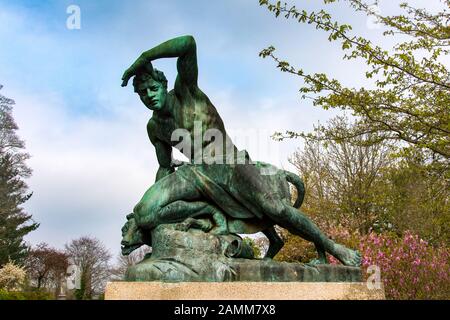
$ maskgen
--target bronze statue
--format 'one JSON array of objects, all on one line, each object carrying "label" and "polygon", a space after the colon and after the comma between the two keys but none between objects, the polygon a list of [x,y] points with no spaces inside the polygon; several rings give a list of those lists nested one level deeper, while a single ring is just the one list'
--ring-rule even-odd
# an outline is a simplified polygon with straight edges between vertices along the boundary
[{"label": "bronze statue", "polygon": [[[133,85],[141,100],[153,113],[147,125],[148,135],[156,150],[159,166],[155,183],[144,195],[133,211],[136,226],[147,233],[156,227],[153,221],[164,221],[164,223],[178,223],[187,218],[211,216],[215,225],[210,231],[219,234],[226,234],[230,232],[226,225],[227,219],[260,221],[269,222],[265,233],[274,245],[269,250],[268,257],[272,257],[279,251],[279,238],[272,226],[276,224],[305,239],[314,243],[318,253],[318,259],[315,263],[323,264],[327,263],[326,253],[331,254],[347,266],[359,266],[361,258],[359,253],[334,242],[321,232],[317,226],[304,214],[292,205],[285,186],[281,187],[277,184],[280,179],[278,173],[272,176],[261,173],[261,164],[253,163],[245,150],[239,151],[228,136],[223,122],[214,106],[197,84],[198,72],[195,39],[191,36],[182,36],[167,41],[143,53],[124,73],[122,86],[126,86],[129,80],[134,76]],[[166,79],[163,73],[152,67],[152,61],[161,58],[177,58],[177,67],[178,73],[173,90],[168,92]],[[176,169],[177,164],[172,160],[172,147],[178,148],[191,162]],[[180,144],[178,134],[174,140],[174,133],[178,130],[184,132],[184,143]],[[149,217],[159,217],[150,222]],[[202,139],[208,135],[211,139]],[[215,140],[210,137],[215,134]]]},{"label": "bronze statue", "polygon": [[[164,211],[152,210],[135,210],[139,215],[132,213],[127,216],[127,222],[123,228],[122,252],[125,256],[144,244],[152,246],[150,232],[147,232],[159,225],[183,222],[180,227],[186,229],[195,228],[218,235],[225,235],[230,233],[239,234],[252,234],[262,231],[269,240],[269,247],[266,253],[265,258],[273,258],[282,247],[284,243],[273,228],[274,224],[272,220],[265,218],[260,219],[247,212],[247,209],[231,199],[221,191],[217,191],[220,187],[200,172],[195,172],[195,166],[186,165],[171,174],[171,179],[164,184],[156,183],[146,192],[150,193],[159,194],[164,190],[164,186],[175,185],[187,190],[193,194],[198,193],[196,197],[198,200],[195,206],[189,207],[184,206],[179,210],[175,210],[176,215],[170,213],[165,216]],[[298,197],[292,207],[297,208],[301,206],[304,196],[304,186],[302,181],[296,174],[283,170],[273,170],[276,174],[263,176],[267,183],[271,185],[274,191],[282,197],[284,201],[290,202],[291,197],[288,182],[292,183],[296,188]],[[197,178],[190,179],[181,173],[185,170],[194,170],[195,174],[200,174]],[[215,190],[210,192],[211,196],[200,194],[201,190],[196,187],[200,184],[204,189]],[[269,164],[261,162],[255,162],[256,167],[274,167]],[[145,204],[145,200],[139,204]],[[216,201],[220,205],[214,205]]]}]

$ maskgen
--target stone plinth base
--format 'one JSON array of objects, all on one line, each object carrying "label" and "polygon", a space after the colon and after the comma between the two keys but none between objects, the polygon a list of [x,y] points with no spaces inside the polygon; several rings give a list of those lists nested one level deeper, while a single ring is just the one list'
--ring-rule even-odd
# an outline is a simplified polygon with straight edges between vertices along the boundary
[{"label": "stone plinth base", "polygon": [[269,259],[254,259],[253,250],[240,236],[234,234],[216,235],[196,229],[190,229],[184,232],[185,223],[160,225],[151,231],[152,247],[151,255],[135,265],[128,268],[125,277],[125,281],[148,282],[158,281],[167,283],[182,282],[282,282],[358,282],[362,281],[361,269],[357,267],[330,264],[314,265],[299,263],[280,262]]},{"label": "stone plinth base", "polygon": [[174,283],[152,282],[111,282],[107,284],[105,295],[105,300],[378,300],[385,299],[384,289],[378,289],[368,290],[366,283],[358,282],[265,282],[190,282]]}]

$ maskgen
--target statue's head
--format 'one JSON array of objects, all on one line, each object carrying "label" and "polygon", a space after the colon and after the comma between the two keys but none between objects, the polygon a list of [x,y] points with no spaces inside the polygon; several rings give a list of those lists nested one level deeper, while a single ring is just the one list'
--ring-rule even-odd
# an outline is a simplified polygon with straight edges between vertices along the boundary
[{"label": "statue's head", "polygon": [[151,63],[148,63],[144,69],[137,73],[133,80],[134,91],[139,95],[142,102],[151,110],[159,110],[163,108],[165,104],[167,96],[167,80],[163,72],[160,71],[155,68],[153,68]]},{"label": "statue's head", "polygon": [[132,252],[148,242],[149,241],[145,241],[145,237],[140,229],[137,225],[133,214],[129,214],[127,217],[127,221],[122,228],[122,238],[121,245],[122,245],[121,249],[122,255],[128,255]]}]

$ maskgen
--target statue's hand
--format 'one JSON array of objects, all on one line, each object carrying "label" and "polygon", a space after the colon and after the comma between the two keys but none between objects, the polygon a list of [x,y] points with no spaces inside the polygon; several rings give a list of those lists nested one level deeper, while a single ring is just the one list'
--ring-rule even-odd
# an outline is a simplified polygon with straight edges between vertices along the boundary
[{"label": "statue's hand", "polygon": [[122,87],[126,87],[130,78],[136,75],[137,71],[137,70],[134,63],[132,66],[125,71],[122,77]]},{"label": "statue's hand", "polygon": [[[141,56],[125,71],[122,77],[122,81],[123,81],[121,86],[123,87],[127,86],[129,79],[134,76],[149,63],[145,58]],[[149,68],[151,68],[151,62]]]}]

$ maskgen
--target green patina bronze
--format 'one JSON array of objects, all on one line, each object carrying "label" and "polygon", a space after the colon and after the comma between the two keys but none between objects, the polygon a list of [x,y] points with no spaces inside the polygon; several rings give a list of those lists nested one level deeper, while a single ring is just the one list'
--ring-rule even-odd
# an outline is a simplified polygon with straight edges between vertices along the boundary
[{"label": "green patina bronze", "polygon": [[[128,254],[143,244],[151,245],[154,252],[164,252],[164,260],[154,254],[140,263],[138,267],[129,272],[128,279],[135,280],[187,281],[194,277],[180,276],[181,264],[196,274],[195,281],[222,281],[226,279],[243,280],[246,276],[223,277],[213,276],[216,264],[234,266],[230,269],[249,270],[242,266],[242,261],[251,259],[244,245],[240,246],[242,252],[229,257],[217,248],[213,259],[202,259],[200,252],[208,252],[209,240],[196,241],[192,239],[205,239],[226,243],[227,248],[240,241],[237,235],[262,231],[268,238],[271,244],[265,258],[273,258],[284,244],[273,228],[278,225],[315,244],[318,254],[314,264],[327,264],[326,252],[333,255],[346,266],[356,267],[360,265],[359,253],[334,242],[321,232],[309,218],[299,210],[304,194],[303,181],[296,175],[261,162],[253,162],[245,150],[238,150],[226,132],[223,122],[213,104],[197,85],[198,72],[195,39],[191,36],[183,36],[165,42],[143,53],[123,75],[123,87],[134,76],[133,85],[141,100],[153,113],[147,125],[148,135],[156,150],[159,166],[155,183],[149,188],[134,209],[123,229],[123,253]],[[173,90],[167,91],[167,81],[163,73],[152,67],[152,60],[176,57],[178,73]],[[158,250],[166,246],[174,229],[186,239],[184,245],[172,243],[176,246],[185,247],[185,251],[175,251],[167,255],[168,250]],[[152,271],[156,260],[159,265],[155,268],[159,270],[170,261],[179,261],[176,268],[172,265],[179,273],[156,273]],[[172,147],[178,148],[191,162],[181,165],[172,160]],[[288,181],[297,188],[298,197],[296,203],[292,205]],[[284,270],[276,262],[263,260],[268,269]],[[262,276],[260,280],[279,281],[280,277],[273,278]],[[190,245],[193,241],[198,243],[196,249]],[[198,252],[193,256],[188,254],[189,250]],[[252,260],[252,266],[263,261]],[[240,267],[236,267],[236,259],[240,259]],[[186,267],[186,258],[190,267]]]}]

